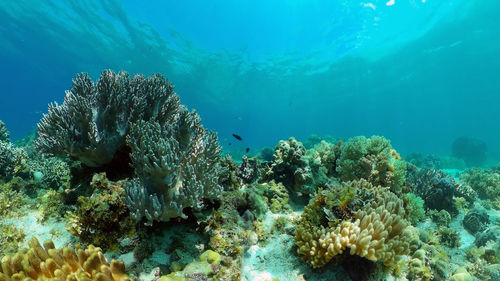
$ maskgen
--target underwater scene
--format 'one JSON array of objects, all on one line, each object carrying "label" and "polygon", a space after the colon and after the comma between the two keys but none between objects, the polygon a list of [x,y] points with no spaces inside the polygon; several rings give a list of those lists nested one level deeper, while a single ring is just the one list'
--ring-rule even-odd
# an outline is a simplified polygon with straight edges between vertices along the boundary
[{"label": "underwater scene", "polygon": [[153,1],[107,0],[0,0],[0,259],[0,281],[432,281],[500,281],[500,19],[500,0],[375,0],[353,1],[325,0],[217,0]]}]

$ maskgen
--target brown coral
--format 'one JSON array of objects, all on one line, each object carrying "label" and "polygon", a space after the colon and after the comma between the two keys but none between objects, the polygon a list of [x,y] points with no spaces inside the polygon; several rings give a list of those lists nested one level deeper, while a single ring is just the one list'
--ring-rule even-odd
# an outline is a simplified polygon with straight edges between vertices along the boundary
[{"label": "brown coral", "polygon": [[52,241],[45,241],[42,247],[37,239],[33,238],[29,244],[30,249],[18,253],[13,256],[5,256],[1,259],[0,276],[0,281],[16,281],[20,280],[27,281],[33,280],[44,281],[129,281],[131,280],[124,272],[124,263],[113,260],[110,265],[104,256],[100,248],[95,247],[91,245],[85,250],[78,247],[74,250],[69,248],[56,249]]},{"label": "brown coral", "polygon": [[[298,253],[302,255],[304,260],[315,268],[321,267],[335,258],[334,262],[339,264],[343,260],[338,256],[348,249],[350,255],[356,255],[372,261],[380,261],[386,266],[391,267],[395,266],[403,254],[407,254],[409,245],[408,240],[409,235],[406,230],[408,223],[404,218],[405,212],[401,200],[386,187],[373,187],[365,181],[346,183],[352,188],[362,188],[364,192],[354,191],[362,197],[371,196],[371,200],[364,199],[365,204],[358,209],[352,210],[351,218],[343,218],[340,223],[331,224],[334,220],[328,216],[333,212],[328,210],[324,198],[325,194],[318,194],[305,209],[297,228],[295,238],[298,249]],[[325,215],[328,222],[325,225]]]}]

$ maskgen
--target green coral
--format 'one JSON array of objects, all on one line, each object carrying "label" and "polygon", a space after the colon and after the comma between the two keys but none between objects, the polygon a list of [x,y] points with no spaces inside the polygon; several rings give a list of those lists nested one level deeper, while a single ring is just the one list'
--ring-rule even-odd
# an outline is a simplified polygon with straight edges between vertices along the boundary
[{"label": "green coral", "polygon": [[208,250],[200,255],[200,261],[194,261],[186,265],[183,270],[175,271],[161,277],[158,281],[169,281],[200,280],[206,280],[218,272],[220,268],[221,257],[218,253],[211,250]]},{"label": "green coral", "polygon": [[262,197],[264,201],[267,205],[270,211],[274,213],[280,213],[285,212],[291,210],[289,203],[289,195],[287,190],[282,183],[277,183],[273,180],[267,183],[257,184],[252,185],[256,193],[257,194]]},{"label": "green coral", "polygon": [[295,235],[295,239],[298,251],[306,262],[315,268],[319,268],[331,262],[335,264],[342,264],[350,255],[340,255],[348,249],[351,256],[355,255],[373,261],[379,261],[389,268],[394,268],[408,251],[409,245],[409,234],[407,229],[408,223],[405,219],[405,213],[402,200],[390,191],[388,187],[375,186],[363,179],[359,181],[344,182],[340,185],[330,187],[324,190],[320,190],[305,208],[297,224]]},{"label": "green coral", "polygon": [[0,122],[0,142],[10,142],[10,134],[7,129],[4,122],[1,119]]},{"label": "green coral", "polygon": [[457,231],[454,229],[448,227],[444,227],[444,226],[439,228],[439,237],[440,241],[442,244],[451,248],[456,248],[460,247],[460,237]]},{"label": "green coral", "polygon": [[405,193],[407,194],[403,194],[403,200],[405,204],[405,208],[407,213],[407,217],[409,221],[412,225],[414,225],[423,220],[425,217],[424,203],[423,199],[416,195],[412,193]]},{"label": "green coral", "polygon": [[14,147],[13,143],[7,142],[0,142],[0,178],[4,177],[4,180],[9,180],[16,175],[20,175],[26,172],[27,168],[26,166],[27,156],[24,150],[19,148]]},{"label": "green coral", "polygon": [[64,216],[64,215],[68,210],[68,206],[61,203],[63,200],[63,192],[65,191],[59,190],[53,190],[51,189],[38,196],[37,200],[39,203],[39,213],[38,220],[43,222],[50,218],[54,218],[58,219]]},{"label": "green coral", "polygon": [[96,245],[106,249],[115,245],[115,243],[133,230],[133,222],[129,215],[129,212],[122,199],[124,192],[120,182],[116,183],[108,181],[104,173],[94,175],[91,185],[94,187],[94,193],[89,197],[80,196],[75,210],[68,214],[68,223],[67,228],[72,234],[79,237],[83,242]]},{"label": "green coral", "polygon": [[21,208],[25,202],[25,200],[21,193],[12,189],[10,182],[6,184],[0,184],[0,217],[4,218],[13,217],[18,215]]},{"label": "green coral", "polygon": [[268,170],[264,171],[263,176],[265,180],[271,180],[273,179],[277,182],[281,182],[284,186],[290,190],[307,193],[311,193],[315,191],[307,185],[312,179],[307,162],[303,157],[306,155],[306,150],[302,143],[292,137],[287,140],[281,140],[275,148],[272,161],[269,166]]},{"label": "green coral", "polygon": [[451,221],[451,217],[450,213],[445,210],[438,211],[436,210],[430,210],[429,209],[428,214],[432,219],[438,226],[447,226],[449,225]]},{"label": "green coral", "polygon": [[0,223],[0,256],[11,255],[9,254],[14,254],[19,251],[21,243],[25,239],[25,234],[23,230],[16,227],[12,224],[8,224]]},{"label": "green coral", "polygon": [[359,136],[350,139],[341,147],[340,156],[337,162],[337,171],[343,181],[348,181],[352,180],[365,179],[374,185],[390,186],[392,192],[400,193],[405,183],[406,173],[406,164],[392,147],[388,140],[379,136],[374,136],[367,138],[363,136]]},{"label": "green coral", "polygon": [[460,176],[460,180],[470,186],[473,190],[477,192],[478,196],[482,199],[487,199],[493,201],[500,200],[500,173],[495,171],[484,171],[478,168],[473,168],[468,170]]}]

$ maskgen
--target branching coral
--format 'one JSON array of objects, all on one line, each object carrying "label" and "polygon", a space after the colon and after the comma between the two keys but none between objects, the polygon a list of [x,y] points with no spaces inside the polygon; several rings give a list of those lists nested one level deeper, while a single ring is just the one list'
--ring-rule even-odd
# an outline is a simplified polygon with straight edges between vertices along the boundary
[{"label": "branching coral", "polygon": [[[295,238],[298,247],[298,251],[309,264],[315,268],[322,267],[333,259],[337,263],[342,263],[340,254],[349,249],[349,254],[359,256],[372,261],[379,261],[390,268],[395,266],[403,255],[407,254],[409,244],[408,240],[409,234],[405,230],[409,223],[404,219],[405,213],[402,201],[386,187],[374,187],[365,181],[343,183],[340,189],[353,189],[354,195],[347,205],[338,204],[345,200],[338,196],[342,193],[331,190],[319,192],[305,209],[296,229]],[[334,215],[337,211],[330,208],[343,210],[343,216]],[[348,212],[344,206],[348,206]]]},{"label": "branching coral", "polygon": [[5,124],[0,119],[0,142],[10,142],[10,135],[7,129],[6,128]]},{"label": "branching coral", "polygon": [[0,276],[0,281],[31,280],[59,280],[74,281],[78,280],[85,281],[128,281],[132,280],[124,273],[124,264],[114,260],[109,264],[100,249],[91,245],[86,249],[81,249],[77,247],[76,251],[69,248],[56,249],[52,241],[46,241],[42,247],[36,238],[33,238],[29,244],[31,248],[27,251],[22,251],[12,256],[5,256],[1,259]]},{"label": "branching coral", "polygon": [[96,84],[86,73],[78,74],[73,81],[72,89],[67,91],[63,104],[59,105],[55,103],[50,105],[48,113],[44,115],[38,126],[38,138],[35,142],[36,147],[42,151],[58,155],[69,156],[91,167],[98,167],[111,161],[115,155],[125,144],[125,139],[131,124],[139,120],[161,119],[178,101],[178,97],[173,94],[173,87],[168,80],[157,74],[147,78],[141,75],[136,75],[130,79],[128,73],[124,72],[115,73],[109,70],[104,70]]},{"label": "branching coral", "polygon": [[301,142],[292,137],[288,141],[281,140],[275,148],[272,162],[267,170],[263,172],[264,176],[264,180],[274,180],[282,183],[288,190],[307,194],[311,194],[316,191],[318,186],[327,184],[336,174],[336,166],[340,151],[340,147],[341,143],[335,144],[324,142],[307,151]]},{"label": "branching coral", "polygon": [[475,190],[480,198],[483,199],[496,200],[494,199],[500,200],[500,174],[494,170],[490,171],[484,171],[480,169],[474,168],[468,170],[460,176],[460,180],[467,184],[474,190]]},{"label": "branching coral", "polygon": [[405,205],[406,212],[408,215],[408,219],[411,223],[413,225],[417,224],[419,222],[425,218],[424,201],[418,196],[412,193],[405,193],[407,194],[403,194],[403,198]]},{"label": "branching coral", "polygon": [[29,160],[27,164],[37,184],[43,188],[48,189],[52,189],[56,190],[60,188],[65,189],[69,188],[69,185],[71,177],[69,163],[64,159],[57,157],[50,157],[47,155],[38,153],[30,154]]},{"label": "branching coral", "polygon": [[337,162],[337,171],[343,181],[365,179],[375,185],[389,186],[391,191],[399,193],[405,183],[406,171],[406,165],[397,152],[392,147],[387,139],[379,136],[373,136],[368,139],[363,136],[348,139],[341,148],[340,156]]},{"label": "branching coral", "polygon": [[26,169],[26,160],[27,156],[24,150],[14,147],[12,143],[8,142],[4,142],[0,141],[0,177],[4,177],[8,180],[13,176],[18,173],[24,172]]},{"label": "branching coral", "polygon": [[266,179],[270,180],[274,179],[276,182],[280,182],[284,184],[284,186],[290,189],[295,189],[303,192],[304,190],[298,188],[304,183],[310,180],[311,176],[308,170],[307,163],[303,157],[306,153],[306,150],[302,144],[302,143],[292,137],[288,140],[281,140],[275,148],[272,161],[270,165],[269,170],[265,172]]},{"label": "branching coral", "polygon": [[[0,226],[0,256],[16,253],[19,249],[20,243],[24,240],[25,236],[23,229],[19,229],[11,223],[3,224],[3,222]],[[1,271],[1,264],[0,266],[0,273]]]},{"label": "branching coral", "polygon": [[190,207],[198,211],[203,205],[202,199],[217,199],[222,189],[218,182],[218,177],[220,170],[218,162],[220,157],[221,149],[218,143],[216,134],[205,129],[201,126],[199,116],[194,112],[188,112],[183,106],[170,110],[171,116],[165,116],[172,121],[161,124],[157,122],[139,122],[133,126],[127,142],[132,148],[131,157],[136,173],[140,180],[133,181],[125,187],[127,194],[126,201],[135,219],[139,220],[145,216],[150,224],[153,220],[166,221],[175,217],[186,217],[183,212],[184,208]]},{"label": "branching coral", "polygon": [[445,173],[441,171],[430,169],[419,169],[412,165],[408,165],[407,183],[414,193],[423,199],[427,208],[437,210],[446,210],[453,214],[457,211],[452,197],[457,193],[457,189],[459,185],[455,180]]}]

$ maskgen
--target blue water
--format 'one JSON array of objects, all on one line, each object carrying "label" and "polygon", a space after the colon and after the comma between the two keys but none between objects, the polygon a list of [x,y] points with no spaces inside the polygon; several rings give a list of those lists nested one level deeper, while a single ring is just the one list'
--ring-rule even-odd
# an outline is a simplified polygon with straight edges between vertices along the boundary
[{"label": "blue water", "polygon": [[[303,140],[311,134],[329,135],[346,138],[358,135],[385,135],[401,153],[418,152],[449,154],[452,141],[462,135],[478,138],[486,142],[492,159],[500,157],[500,84],[498,76],[500,69],[500,38],[500,1],[431,0],[421,1],[333,1],[329,0],[249,1],[111,1],[69,1],[34,0],[30,1],[0,1],[0,119],[6,123],[14,139],[22,137],[34,128],[51,101],[61,102],[76,72],[87,72],[96,79],[102,70],[108,68],[149,75],[156,72],[163,73],[175,85],[183,103],[199,112],[205,126],[217,131],[223,146],[256,147],[275,145],[278,140],[294,136]],[[232,139],[232,132],[242,136],[242,142]]]}]

